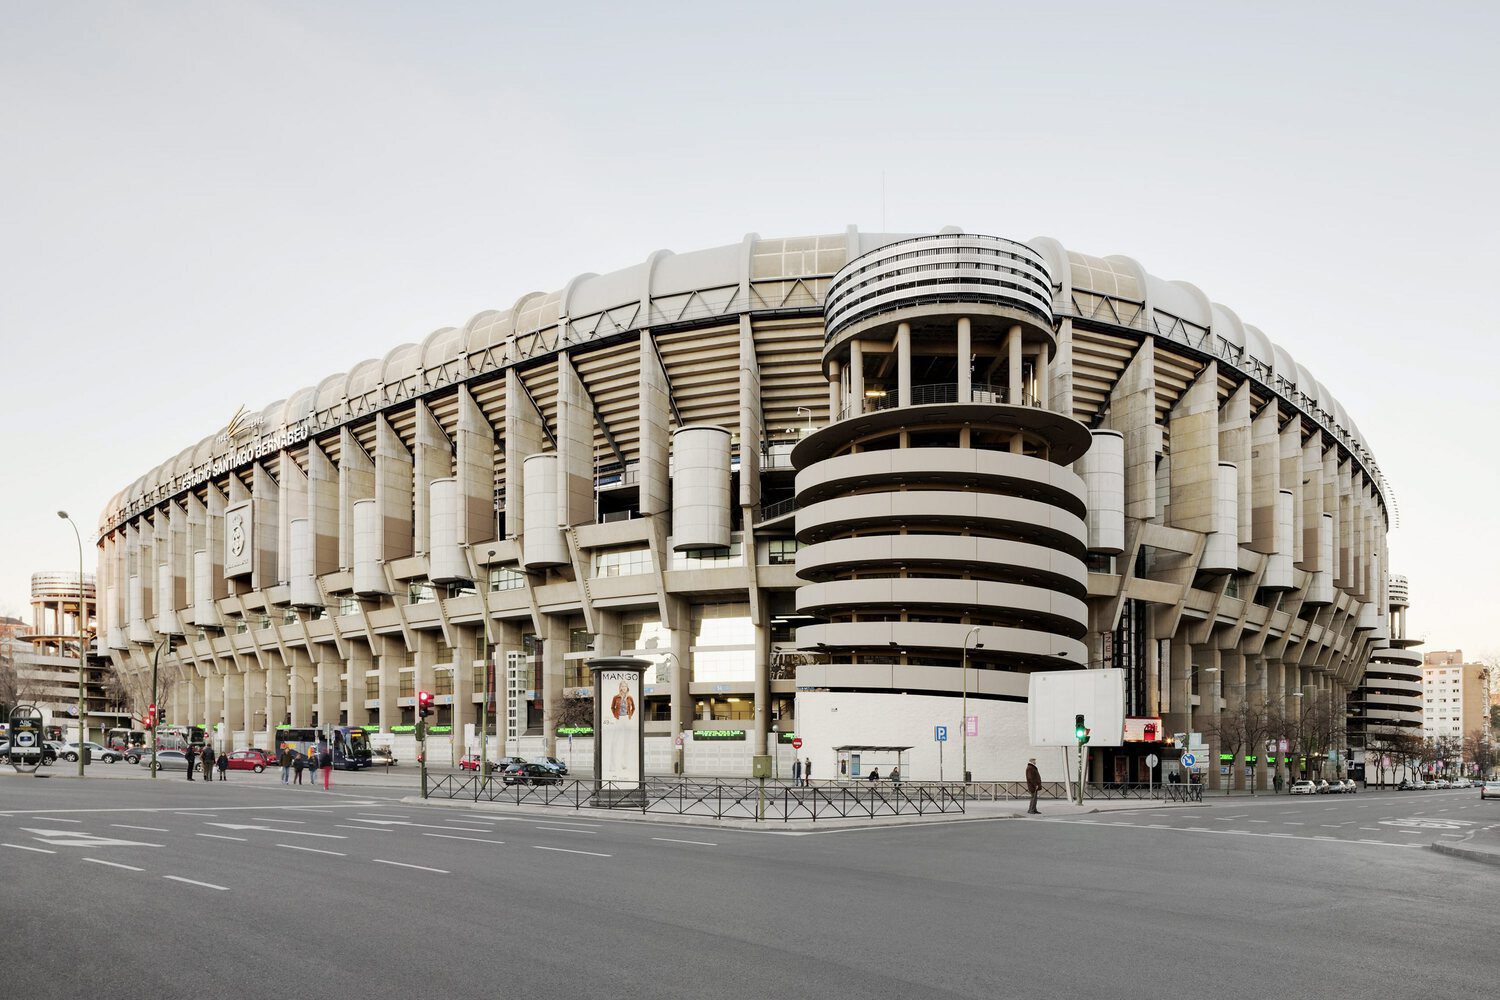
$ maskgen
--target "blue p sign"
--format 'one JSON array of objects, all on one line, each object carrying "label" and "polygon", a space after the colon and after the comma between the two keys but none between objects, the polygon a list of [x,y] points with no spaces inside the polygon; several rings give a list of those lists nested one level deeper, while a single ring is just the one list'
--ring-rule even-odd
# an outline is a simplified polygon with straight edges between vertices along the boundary
[{"label": "blue p sign", "polygon": [[939,725],[940,726],[935,726],[935,742],[946,742],[948,733],[947,732],[947,727]]}]

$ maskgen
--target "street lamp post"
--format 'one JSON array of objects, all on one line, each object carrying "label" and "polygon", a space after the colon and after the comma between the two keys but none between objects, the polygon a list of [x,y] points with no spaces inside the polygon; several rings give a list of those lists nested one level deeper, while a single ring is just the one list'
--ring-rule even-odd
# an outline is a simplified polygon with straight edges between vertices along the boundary
[{"label": "street lamp post", "polygon": [[[962,711],[961,730],[962,764],[963,781],[967,785],[971,780],[971,776],[967,762],[967,733],[968,729],[967,702],[968,685],[967,680],[967,657],[970,639],[978,635],[981,630],[981,626],[972,626],[965,635],[962,653]],[[975,649],[983,648],[983,643],[975,643]]]},{"label": "street lamp post", "polygon": [[[656,683],[660,684],[664,682],[668,685],[668,697],[672,700],[676,700],[673,693],[676,683],[674,673],[680,666],[675,653],[670,650],[661,652],[662,662],[657,665]],[[681,775],[684,771],[684,756],[681,742],[683,738],[681,729],[673,734],[674,774]],[[672,664],[664,679],[662,675],[662,667],[666,660],[670,660]]]},{"label": "street lamp post", "polygon": [[[484,678],[480,718],[479,759],[478,771],[481,776],[481,785],[488,772],[487,744],[488,712],[491,695],[491,671],[493,659],[493,644],[491,630],[491,619],[487,600],[481,602],[483,618],[485,643],[484,658]],[[487,574],[489,562],[496,554],[496,549],[489,549],[487,553],[486,570]],[[488,588],[488,581],[484,580],[480,585]]]},{"label": "street lamp post", "polygon": [[68,522],[74,531],[78,549],[79,562],[78,585],[78,605],[77,614],[79,653],[77,704],[78,726],[78,777],[85,778],[85,716],[86,650],[84,637],[86,613],[86,599],[84,585],[82,538],[76,525],[66,511],[58,510],[56,516]]}]

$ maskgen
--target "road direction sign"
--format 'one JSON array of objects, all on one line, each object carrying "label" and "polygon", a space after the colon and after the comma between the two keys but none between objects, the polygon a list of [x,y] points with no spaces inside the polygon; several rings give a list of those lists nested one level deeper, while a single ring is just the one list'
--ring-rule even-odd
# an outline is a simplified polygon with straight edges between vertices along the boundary
[{"label": "road direction sign", "polygon": [[1184,753],[1181,758],[1182,765],[1186,767],[1192,767],[1196,762],[1196,757],[1191,753]]},{"label": "road direction sign", "polygon": [[1159,763],[1159,757],[1153,753],[1146,756],[1146,762],[1149,768],[1155,768]]},{"label": "road direction sign", "polygon": [[947,741],[948,733],[948,727],[939,725],[940,726],[935,726],[935,741],[941,743]]},{"label": "road direction sign", "polygon": [[803,740],[799,737],[795,737],[792,741],[792,745],[795,750],[800,750],[803,744]]}]

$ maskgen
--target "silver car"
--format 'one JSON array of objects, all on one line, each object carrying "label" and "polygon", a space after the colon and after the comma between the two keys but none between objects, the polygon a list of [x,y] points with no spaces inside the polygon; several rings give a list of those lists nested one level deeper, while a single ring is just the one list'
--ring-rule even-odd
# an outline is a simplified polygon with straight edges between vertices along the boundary
[{"label": "silver car", "polygon": [[[198,759],[196,755],[192,765],[189,764],[188,757],[182,750],[158,750],[156,757],[158,770],[186,770],[191,766],[195,766]],[[148,751],[140,760],[141,766],[150,767],[151,763],[151,756]]]}]

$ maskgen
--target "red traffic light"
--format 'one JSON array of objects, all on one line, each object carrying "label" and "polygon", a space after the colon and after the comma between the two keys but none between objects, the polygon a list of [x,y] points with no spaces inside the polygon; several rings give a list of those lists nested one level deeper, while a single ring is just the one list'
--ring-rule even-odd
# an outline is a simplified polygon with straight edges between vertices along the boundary
[{"label": "red traffic light", "polygon": [[425,718],[434,713],[433,702],[433,694],[427,691],[419,691],[417,697],[419,718]]}]

